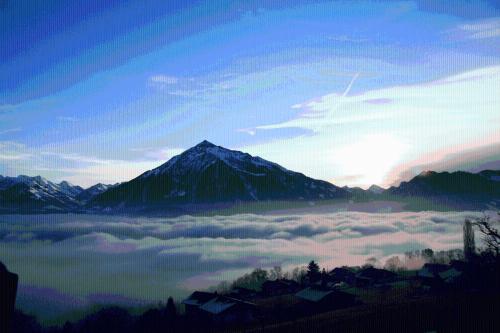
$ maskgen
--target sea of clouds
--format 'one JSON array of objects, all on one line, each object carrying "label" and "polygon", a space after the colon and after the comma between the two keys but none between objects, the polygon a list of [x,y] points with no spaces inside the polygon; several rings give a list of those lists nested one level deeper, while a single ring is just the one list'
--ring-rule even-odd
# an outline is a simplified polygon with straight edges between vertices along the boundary
[{"label": "sea of clouds", "polygon": [[465,218],[478,216],[482,213],[464,212],[427,212],[377,213],[342,212],[321,215],[255,215],[247,214],[228,216],[202,217],[183,216],[175,218],[150,218],[70,215],[0,216],[0,258],[10,270],[20,275],[18,307],[45,318],[60,316],[64,312],[87,306],[93,303],[112,303],[138,305],[165,301],[170,294],[179,300],[193,290],[213,286],[224,280],[231,280],[257,267],[266,268],[281,265],[285,270],[304,265],[313,258],[323,267],[332,268],[342,265],[361,265],[371,256],[383,261],[390,256],[402,254],[406,251],[428,248],[439,250],[462,248],[462,224]]}]

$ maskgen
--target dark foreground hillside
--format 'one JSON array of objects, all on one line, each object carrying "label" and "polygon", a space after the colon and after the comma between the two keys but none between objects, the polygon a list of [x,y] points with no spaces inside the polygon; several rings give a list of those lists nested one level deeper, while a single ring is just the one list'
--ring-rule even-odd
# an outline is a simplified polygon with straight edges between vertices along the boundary
[{"label": "dark foreground hillside", "polygon": [[15,323],[13,333],[56,333],[89,332],[230,332],[294,333],[313,332],[457,332],[498,332],[500,325],[500,294],[470,293],[451,293],[411,299],[403,298],[396,300],[366,304],[285,321],[279,319],[248,325],[218,328],[207,325],[201,326],[183,316],[177,318],[175,322],[161,319],[163,314],[155,309],[147,312],[136,320],[123,309],[115,308],[106,309],[90,317],[78,324],[66,324],[63,328],[44,329],[39,326],[34,318],[17,312],[15,316]]},{"label": "dark foreground hillside", "polygon": [[404,300],[387,303],[368,304],[356,307],[329,312],[286,322],[266,325],[249,329],[240,330],[240,332],[295,332],[299,333],[306,332],[498,332],[500,325],[500,294],[458,294],[452,293],[444,295],[411,300]]}]

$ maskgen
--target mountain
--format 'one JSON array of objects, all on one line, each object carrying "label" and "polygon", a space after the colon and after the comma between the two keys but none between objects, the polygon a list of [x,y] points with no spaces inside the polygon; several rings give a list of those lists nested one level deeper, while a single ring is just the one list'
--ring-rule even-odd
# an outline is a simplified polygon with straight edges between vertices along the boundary
[{"label": "mountain", "polygon": [[401,201],[409,210],[432,209],[436,203],[443,209],[460,210],[481,210],[500,206],[500,171],[487,170],[476,173],[462,172],[440,172],[426,171],[408,181],[386,190],[374,184],[366,190],[358,187],[351,188],[347,187],[340,188],[327,182],[310,178],[300,173],[288,170],[277,164],[243,152],[231,150],[203,141],[160,166],[144,173],[131,181],[113,185],[97,184],[86,189],[66,182],[55,183],[38,176],[0,177],[0,213],[96,212],[118,212],[125,211],[148,212],[189,213],[193,209],[209,209],[215,204],[224,206],[231,203],[280,200],[284,201],[315,200],[339,198],[354,201]]},{"label": "mountain", "polygon": [[385,189],[379,186],[374,184],[369,187],[367,191],[373,194],[380,194],[384,193]]},{"label": "mountain", "polygon": [[103,193],[111,188],[118,186],[119,184],[110,185],[99,183],[97,184],[92,186],[84,190],[83,190],[74,197],[79,201],[84,204],[86,203],[96,196],[102,193]]},{"label": "mountain", "polygon": [[245,201],[278,200],[309,200],[326,199],[347,197],[348,192],[327,182],[310,178],[302,174],[285,169],[279,165],[239,151],[230,150],[213,144],[207,141],[203,141],[199,144],[174,157],[164,164],[139,176],[131,181],[123,183],[96,196],[90,202],[91,206],[110,207],[139,207],[187,204],[200,204]]},{"label": "mountain", "polygon": [[467,208],[486,208],[490,205],[497,205],[500,201],[500,171],[487,170],[477,173],[472,173],[460,171],[454,172],[443,172],[425,171],[407,182],[402,182],[399,186],[390,188],[385,192],[392,195],[403,197],[424,197],[433,201],[456,207]]},{"label": "mountain", "polygon": [[479,172],[479,176],[480,175],[490,180],[490,181],[499,182],[500,182],[500,170],[486,170]]},{"label": "mountain", "polygon": [[35,213],[76,211],[82,209],[83,205],[95,196],[117,185],[111,185],[97,184],[86,189],[65,181],[58,183],[51,182],[40,176],[32,177],[21,175],[17,177],[4,177],[0,175],[0,213]]},{"label": "mountain", "polygon": [[83,191],[83,188],[71,184],[65,181],[58,184],[49,181],[39,176],[31,177],[22,175],[17,177],[6,177],[0,176],[0,212],[39,212],[62,211],[75,208],[79,206],[79,202],[75,197]]}]

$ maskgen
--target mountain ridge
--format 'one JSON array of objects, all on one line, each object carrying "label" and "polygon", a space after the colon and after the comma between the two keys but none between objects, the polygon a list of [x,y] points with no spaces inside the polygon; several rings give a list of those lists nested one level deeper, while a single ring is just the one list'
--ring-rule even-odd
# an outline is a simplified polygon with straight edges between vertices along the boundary
[{"label": "mountain ridge", "polygon": [[356,187],[350,188],[346,186],[341,188],[325,181],[313,179],[301,173],[288,170],[280,165],[250,154],[218,146],[205,140],[153,169],[145,172],[129,181],[114,185],[96,184],[85,189],[65,181],[54,183],[40,176],[31,177],[23,175],[16,177],[5,177],[0,175],[0,213],[16,212],[41,213],[48,212],[124,212],[128,210],[141,211],[155,210],[160,211],[171,210],[174,206],[191,205],[211,205],[224,203],[229,204],[264,201],[315,201],[331,199],[352,200],[404,200],[411,197],[427,199],[438,204],[442,203],[454,208],[483,209],[500,204],[500,170],[486,170],[476,173],[462,171],[446,172],[424,171],[410,180],[386,189],[373,185],[366,190]]},{"label": "mountain ridge", "polygon": [[[24,175],[20,175],[16,177],[6,177],[0,175],[0,212],[34,212],[63,212],[76,210],[82,207],[85,201],[81,199],[84,194],[95,186],[85,189],[77,185],[64,181],[57,183],[50,181],[40,176],[36,176],[32,177]],[[94,195],[99,194],[94,191]]]}]

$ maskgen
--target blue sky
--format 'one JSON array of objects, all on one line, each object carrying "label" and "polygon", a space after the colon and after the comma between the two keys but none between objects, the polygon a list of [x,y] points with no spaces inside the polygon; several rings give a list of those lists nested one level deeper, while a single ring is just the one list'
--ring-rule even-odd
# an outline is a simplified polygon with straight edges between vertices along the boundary
[{"label": "blue sky", "polygon": [[430,168],[437,170],[477,170],[500,166],[500,4],[495,1],[426,1],[168,1],[7,1],[0,10],[0,175],[41,175],[55,181],[66,180],[85,186],[99,182],[112,183],[130,179],[205,139],[226,147],[245,151],[279,163],[286,167],[339,185],[368,186],[373,183],[387,186]]}]

